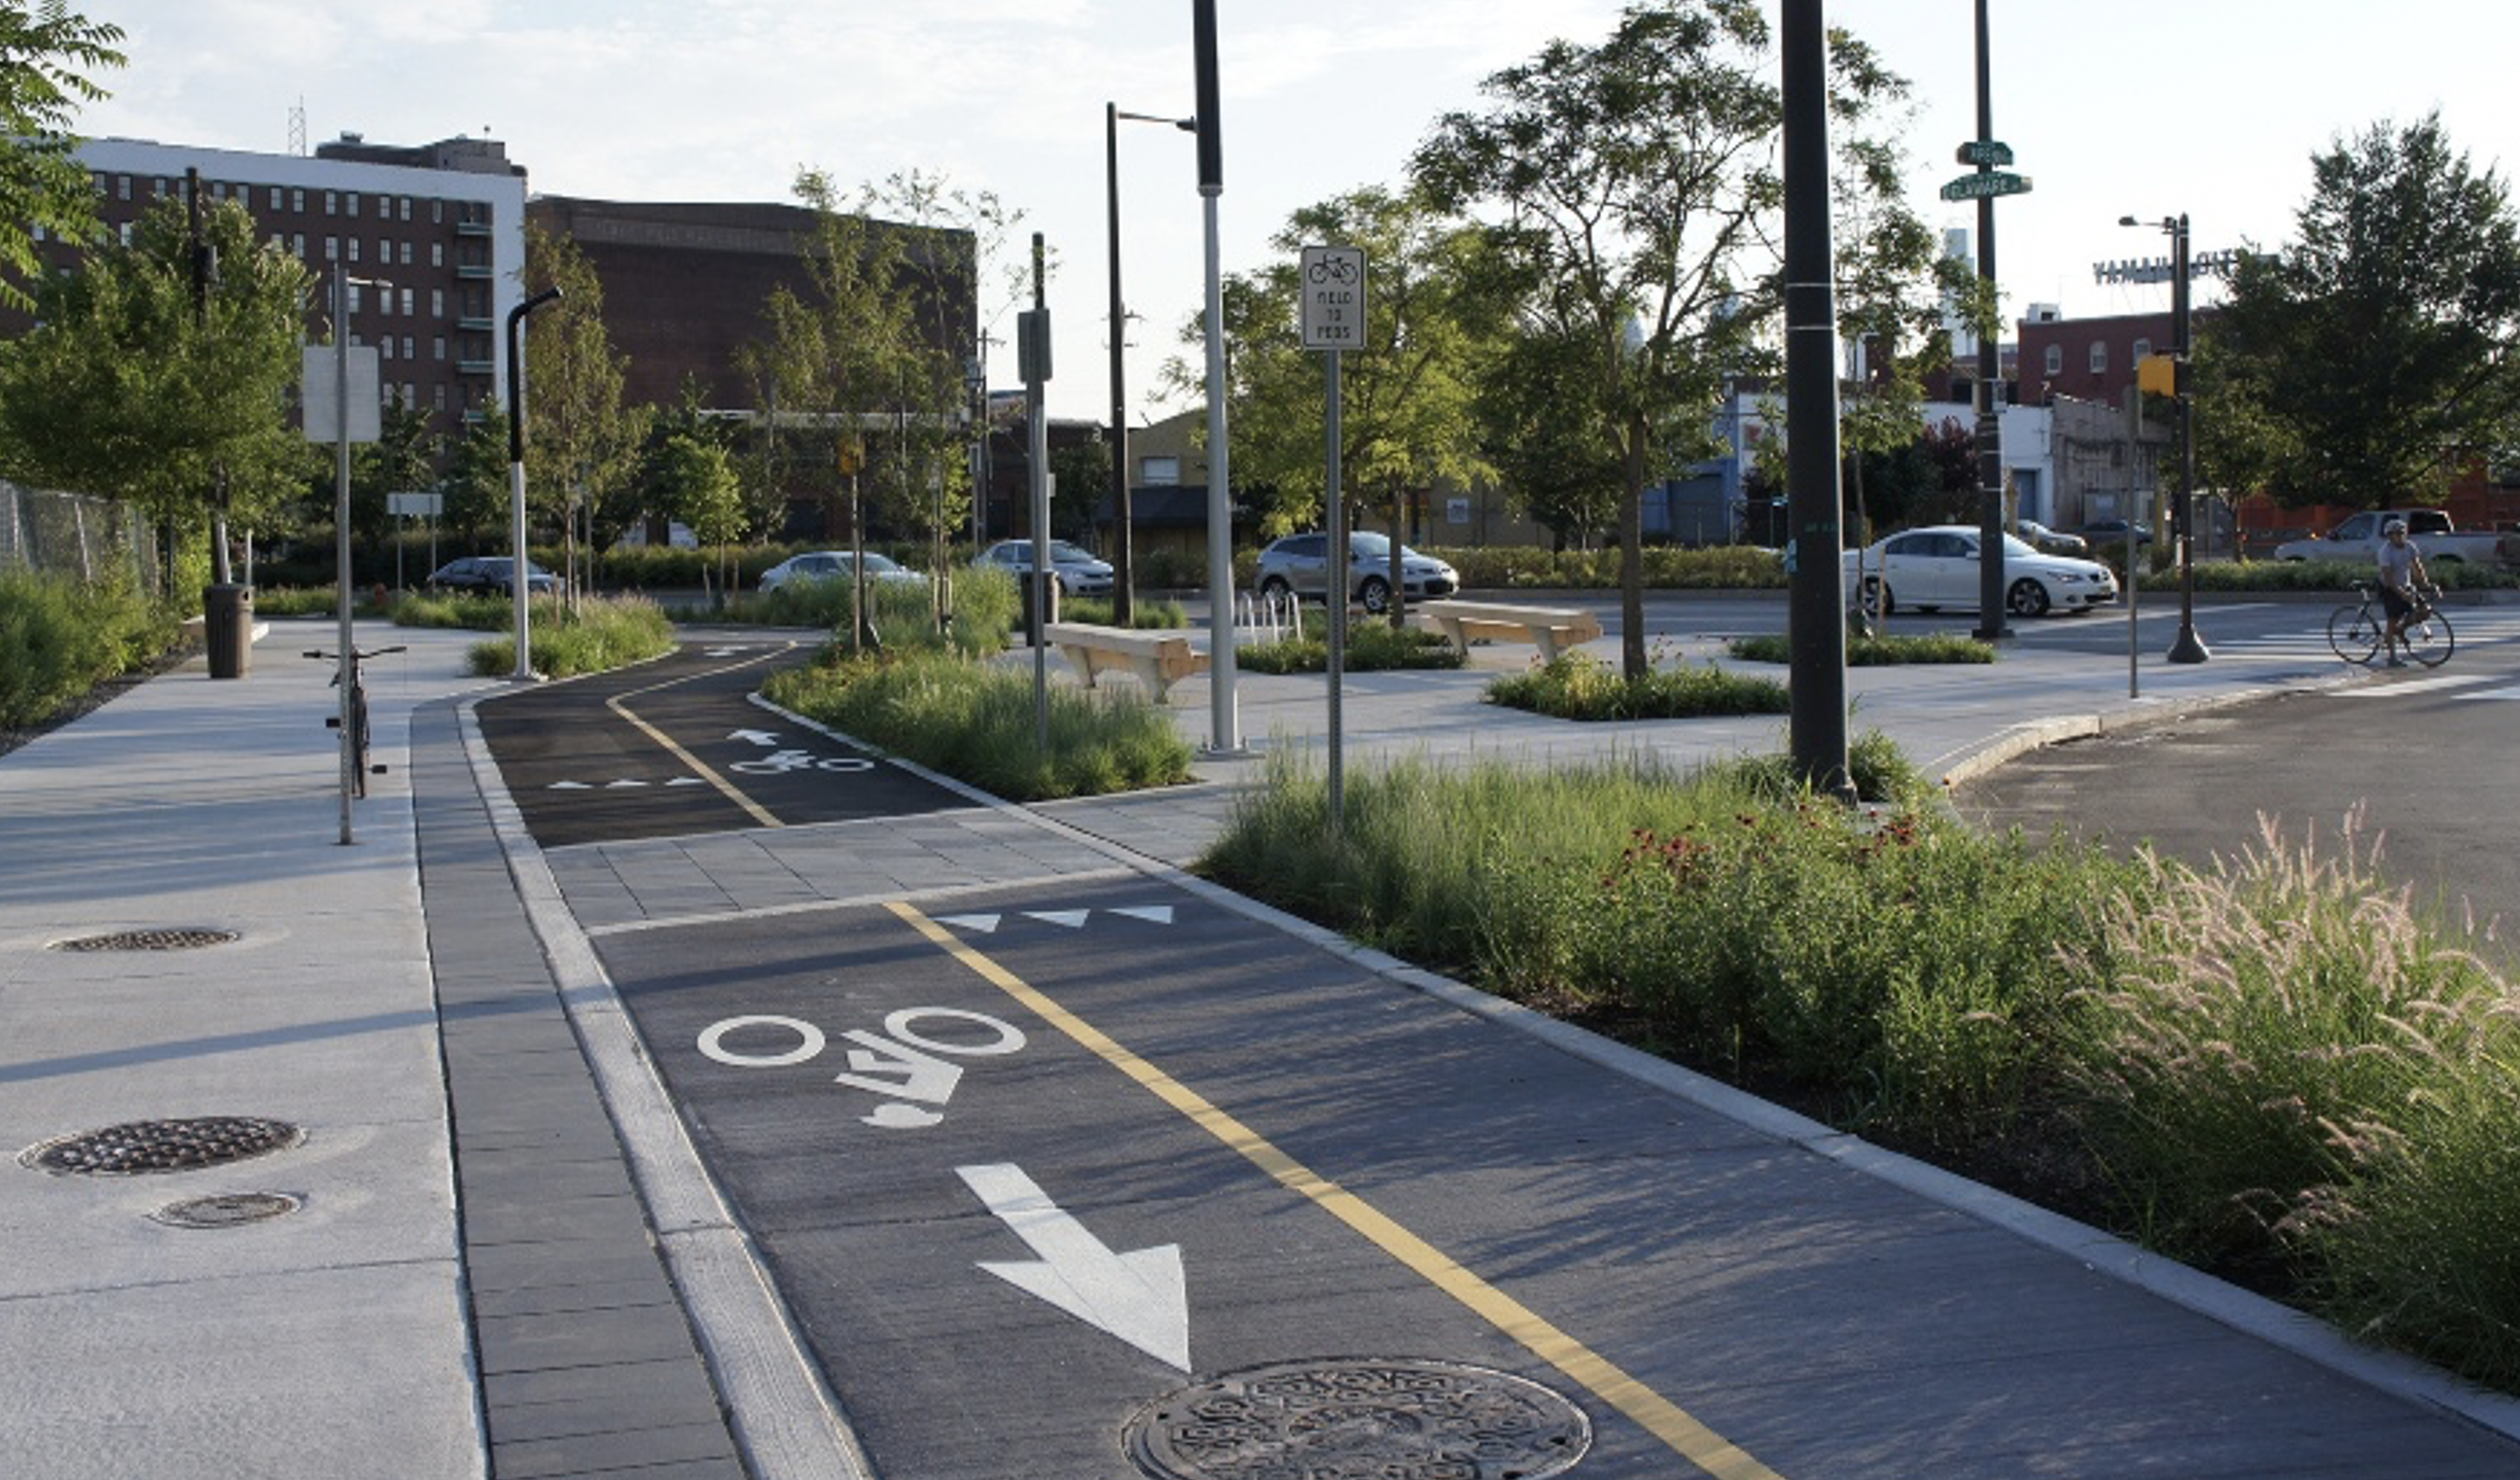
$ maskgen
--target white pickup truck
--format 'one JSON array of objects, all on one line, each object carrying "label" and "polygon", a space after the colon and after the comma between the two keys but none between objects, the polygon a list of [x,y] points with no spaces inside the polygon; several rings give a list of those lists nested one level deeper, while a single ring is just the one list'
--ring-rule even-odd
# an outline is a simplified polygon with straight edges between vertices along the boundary
[{"label": "white pickup truck", "polygon": [[2274,559],[2286,561],[2339,560],[2370,564],[2385,537],[2383,531],[2388,520],[2401,517],[2408,522],[2410,538],[2427,563],[2488,563],[2520,561],[2520,538],[2491,533],[2457,533],[2446,512],[2433,508],[2364,511],[2348,517],[2327,534],[2283,543],[2274,549]]}]

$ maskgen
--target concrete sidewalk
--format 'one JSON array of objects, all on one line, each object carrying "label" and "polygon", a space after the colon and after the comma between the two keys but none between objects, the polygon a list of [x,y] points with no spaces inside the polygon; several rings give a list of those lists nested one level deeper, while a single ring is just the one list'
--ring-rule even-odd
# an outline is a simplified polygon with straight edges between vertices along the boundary
[{"label": "concrete sidewalk", "polygon": [[[212,682],[196,662],[0,760],[0,1144],[22,1150],[0,1207],[0,1473],[26,1477],[298,1475],[331,1477],[859,1475],[863,1468],[725,1209],[690,1169],[688,1144],[614,1009],[585,987],[578,930],[635,921],[722,860],[670,840],[584,848],[548,861],[523,834],[462,701],[502,687],[462,674],[468,635],[364,628],[361,640],[409,646],[369,670],[380,777],[357,811],[357,842],[338,843],[330,668],[295,653],[331,642],[330,626],[277,624],[245,682]],[[2334,663],[2232,659],[2182,670],[2147,662],[2143,701],[2125,699],[2125,663],[2023,644],[1994,669],[1857,670],[1855,732],[1879,728],[1934,775],[1955,779],[2041,741],[2336,678]],[[1683,761],[1782,746],[1781,719],[1574,728],[1483,705],[1479,672],[1355,678],[1346,705],[1350,753],[1557,757],[1647,749]],[[1194,856],[1264,760],[1202,762],[1200,786],[1163,793],[956,815],[958,856],[980,883],[997,849],[1019,875],[1052,830],[1100,838],[1111,864],[1154,868]],[[2520,1434],[2514,1408],[2274,1316],[2273,1339],[2414,1399]],[[192,1170],[118,1176],[46,1170],[35,1157],[54,1143],[135,1122],[152,1147],[205,1162]],[[1321,681],[1242,678],[1243,733],[1265,750],[1318,744]],[[1880,1174],[1992,1220],[2039,1221],[1964,1185],[1883,1157]],[[655,881],[656,901],[614,890],[602,919],[571,918],[570,870]],[[1864,1152],[1741,1101],[1739,1115],[1845,1160]],[[1207,738],[1204,681],[1176,690],[1175,718],[1195,741]],[[2221,1301],[2221,1285],[2154,1268],[2176,1299]],[[193,1211],[229,1227],[184,1227],[169,1205],[207,1199]],[[1653,1071],[1599,1044],[1596,1060],[1630,1075]],[[256,1133],[279,1143],[263,1154],[224,1159]],[[1523,653],[1481,651],[1480,669],[1518,665]]]}]

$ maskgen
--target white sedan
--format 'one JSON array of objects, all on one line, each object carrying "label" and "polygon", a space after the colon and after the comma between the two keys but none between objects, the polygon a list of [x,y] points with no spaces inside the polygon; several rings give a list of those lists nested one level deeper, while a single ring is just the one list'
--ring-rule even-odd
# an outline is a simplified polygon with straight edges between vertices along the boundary
[{"label": "white sedan", "polygon": [[[797,555],[765,570],[757,583],[760,591],[768,594],[795,581],[852,578],[853,570],[852,553],[845,551],[823,551]],[[903,585],[925,585],[926,577],[922,573],[903,567],[880,554],[870,552],[865,557],[866,569],[872,580]]]},{"label": "white sedan", "polygon": [[[1975,526],[1948,525],[1909,530],[1886,537],[1865,551],[1844,554],[1844,573],[1850,590],[1860,590],[1866,610],[1884,615],[1903,606],[1927,612],[1944,607],[1977,609],[1980,596],[1980,532]],[[2118,600],[2117,578],[2109,567],[2092,561],[2043,554],[2016,537],[2003,536],[2004,605],[2012,616],[2033,617],[2055,611],[2083,611]]]}]

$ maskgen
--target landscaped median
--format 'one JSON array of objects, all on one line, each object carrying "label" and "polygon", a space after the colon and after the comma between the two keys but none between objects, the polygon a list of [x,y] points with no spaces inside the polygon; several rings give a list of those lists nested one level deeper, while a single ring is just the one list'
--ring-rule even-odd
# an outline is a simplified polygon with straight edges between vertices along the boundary
[{"label": "landscaped median", "polygon": [[2520,1391],[2520,1250],[2508,1213],[2520,1162],[2520,996],[2479,957],[2480,933],[2421,914],[2372,871],[2374,846],[2356,832],[2315,848],[2273,836],[2209,874],[2158,859],[1974,830],[1935,804],[1930,787],[1878,735],[1854,745],[1855,782],[1878,806],[1853,812],[1795,788],[1781,757],[1679,774],[1643,758],[1548,770],[1406,761],[1349,771],[1340,831],[1329,830],[1324,780],[1303,756],[1280,754],[1197,869],[1222,883],[1497,993],[1565,1015],[1891,1145],[2109,1229],[2506,1391]]}]

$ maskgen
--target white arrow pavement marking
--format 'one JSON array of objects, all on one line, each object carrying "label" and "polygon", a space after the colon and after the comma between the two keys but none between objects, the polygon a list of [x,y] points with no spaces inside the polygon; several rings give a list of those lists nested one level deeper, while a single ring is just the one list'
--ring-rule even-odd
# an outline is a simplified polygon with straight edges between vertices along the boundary
[{"label": "white arrow pavement marking", "polygon": [[1178,1244],[1168,1244],[1117,1254],[1055,1203],[1014,1164],[957,1167],[957,1173],[985,1206],[1040,1257],[1039,1262],[981,1262],[979,1267],[1184,1372],[1191,1371],[1186,1282]]},{"label": "white arrow pavement marking", "polygon": [[1002,918],[999,914],[971,915],[937,917],[938,922],[955,928],[971,930],[981,933],[993,933]]},{"label": "white arrow pavement marking", "polygon": [[677,777],[663,784],[668,786],[682,786],[702,785],[707,784],[701,779],[697,777]]},{"label": "white arrow pavement marking", "polygon": [[1025,917],[1073,929],[1082,927],[1091,912],[1086,910],[1068,911],[1025,912]]},{"label": "white arrow pavement marking", "polygon": [[1144,907],[1114,907],[1108,912],[1159,924],[1169,924],[1173,922],[1173,906],[1148,906]]},{"label": "white arrow pavement marking", "polygon": [[607,784],[607,789],[630,788],[645,787],[652,784],[641,780],[631,779],[620,779]]},{"label": "white arrow pavement marking", "polygon": [[764,747],[774,746],[778,743],[779,738],[776,733],[745,729],[740,729],[730,733],[729,739],[747,742]]},{"label": "white arrow pavement marking", "polygon": [[570,781],[563,781],[551,784],[547,789],[591,789],[592,787],[587,784]]}]

